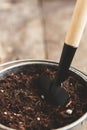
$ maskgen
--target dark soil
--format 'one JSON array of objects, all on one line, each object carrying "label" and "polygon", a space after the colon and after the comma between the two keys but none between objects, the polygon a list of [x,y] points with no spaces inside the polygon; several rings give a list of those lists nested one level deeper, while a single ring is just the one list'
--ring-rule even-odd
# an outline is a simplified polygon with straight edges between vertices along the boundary
[{"label": "dark soil", "polygon": [[73,78],[73,75],[70,75],[66,81],[62,84],[64,87],[68,92],[70,96],[70,99],[68,103],[64,106],[56,106],[51,104],[47,101],[46,101],[44,96],[42,95],[41,94],[38,88],[37,82],[39,77],[44,73],[50,76],[50,79],[54,79],[55,77],[56,71],[48,67],[40,73],[36,71],[33,71],[33,73],[27,73],[27,74],[23,72],[22,71],[17,74],[13,73],[8,74],[5,78],[1,78],[0,83],[0,123],[6,126],[19,130],[50,130],[53,128],[57,128],[62,127],[76,120],[84,114],[87,110],[87,90],[86,83],[84,86],[83,81],[82,83],[78,77],[76,80],[75,75]]}]

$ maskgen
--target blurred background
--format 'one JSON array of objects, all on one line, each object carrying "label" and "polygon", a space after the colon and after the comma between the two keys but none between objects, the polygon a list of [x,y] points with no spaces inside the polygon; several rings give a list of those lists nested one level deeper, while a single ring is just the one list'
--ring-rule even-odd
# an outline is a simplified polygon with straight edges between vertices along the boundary
[{"label": "blurred background", "polygon": [[[0,63],[3,63],[9,61],[20,59],[28,59],[26,58],[33,59],[47,59],[59,62],[59,60],[64,42],[65,37],[69,26],[76,0],[0,0]],[[75,57],[73,61],[72,66],[79,69],[84,72],[87,73],[87,45],[87,25],[86,27],[83,36],[81,40],[80,46],[77,51]]]}]

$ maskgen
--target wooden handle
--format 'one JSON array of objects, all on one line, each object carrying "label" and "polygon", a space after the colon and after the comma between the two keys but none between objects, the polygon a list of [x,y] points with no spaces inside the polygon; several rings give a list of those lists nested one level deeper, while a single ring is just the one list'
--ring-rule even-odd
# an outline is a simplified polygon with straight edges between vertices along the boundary
[{"label": "wooden handle", "polygon": [[76,6],[74,11],[71,24],[68,32],[65,39],[65,43],[69,45],[74,47],[78,47],[79,45],[79,43],[81,39],[82,34],[84,30],[87,20],[87,0],[77,0]]}]

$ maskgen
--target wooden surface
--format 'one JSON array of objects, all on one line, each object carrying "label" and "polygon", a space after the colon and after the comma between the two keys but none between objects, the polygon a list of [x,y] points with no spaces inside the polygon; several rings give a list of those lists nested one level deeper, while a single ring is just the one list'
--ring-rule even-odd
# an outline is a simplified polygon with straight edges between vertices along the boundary
[{"label": "wooden surface", "polygon": [[[16,59],[30,58],[37,59],[48,59],[56,61],[60,61],[59,60],[63,45],[65,36],[69,25],[75,3],[75,1],[65,0],[64,1],[58,0],[8,0],[1,0],[0,3],[0,54],[0,61],[3,62]],[[86,42],[87,38],[86,36],[87,30],[86,28],[79,48],[80,49],[78,49],[72,65],[86,73],[87,71],[87,66],[86,68],[87,62],[86,58],[87,52],[87,47]]]},{"label": "wooden surface", "polygon": [[[0,0],[0,62],[3,63],[9,61],[11,61],[17,59],[23,59],[27,58],[34,59],[47,59],[59,62],[59,60],[61,53],[65,37],[71,18],[72,14],[75,4],[75,0]],[[79,69],[87,74],[87,46],[87,26],[86,26],[81,42],[80,46],[77,51],[75,57],[73,61],[72,66]],[[83,123],[83,130],[87,130],[87,123]]]},{"label": "wooden surface", "polygon": [[[0,61],[1,63],[17,59],[22,59],[26,58],[35,59],[48,59],[53,60],[59,62],[59,60],[63,45],[66,34],[71,18],[75,3],[75,0],[0,0]],[[87,43],[86,45],[87,37],[87,26],[86,26],[80,45],[80,46],[77,51],[75,57],[73,61],[72,66],[79,69],[84,72],[87,73],[87,62],[86,58],[87,52]]]}]

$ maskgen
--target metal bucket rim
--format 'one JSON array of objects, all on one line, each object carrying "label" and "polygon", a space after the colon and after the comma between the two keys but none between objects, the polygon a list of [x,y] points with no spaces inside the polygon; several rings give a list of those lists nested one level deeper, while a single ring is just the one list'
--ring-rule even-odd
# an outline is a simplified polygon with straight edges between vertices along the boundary
[{"label": "metal bucket rim", "polygon": [[[5,63],[0,65],[0,67],[7,66],[5,65],[10,65],[10,67],[6,67],[5,69],[0,70],[0,74],[10,69],[12,69],[16,67],[22,66],[30,64],[43,64],[54,65],[58,65],[58,63],[54,61],[50,60],[36,60],[27,59],[23,60],[18,60],[10,62]],[[63,127],[56,129],[52,129],[55,130],[68,130],[83,122],[87,117],[87,111],[84,115],[77,120],[72,123],[68,124],[70,125],[64,126]],[[87,78],[86,74],[85,74],[77,69],[73,67],[70,67],[70,70],[77,74],[85,80],[87,80],[86,78]],[[0,123],[0,128],[2,128],[4,130],[16,130],[5,126],[1,124]],[[12,64],[16,64],[17,65],[12,65]]]}]

